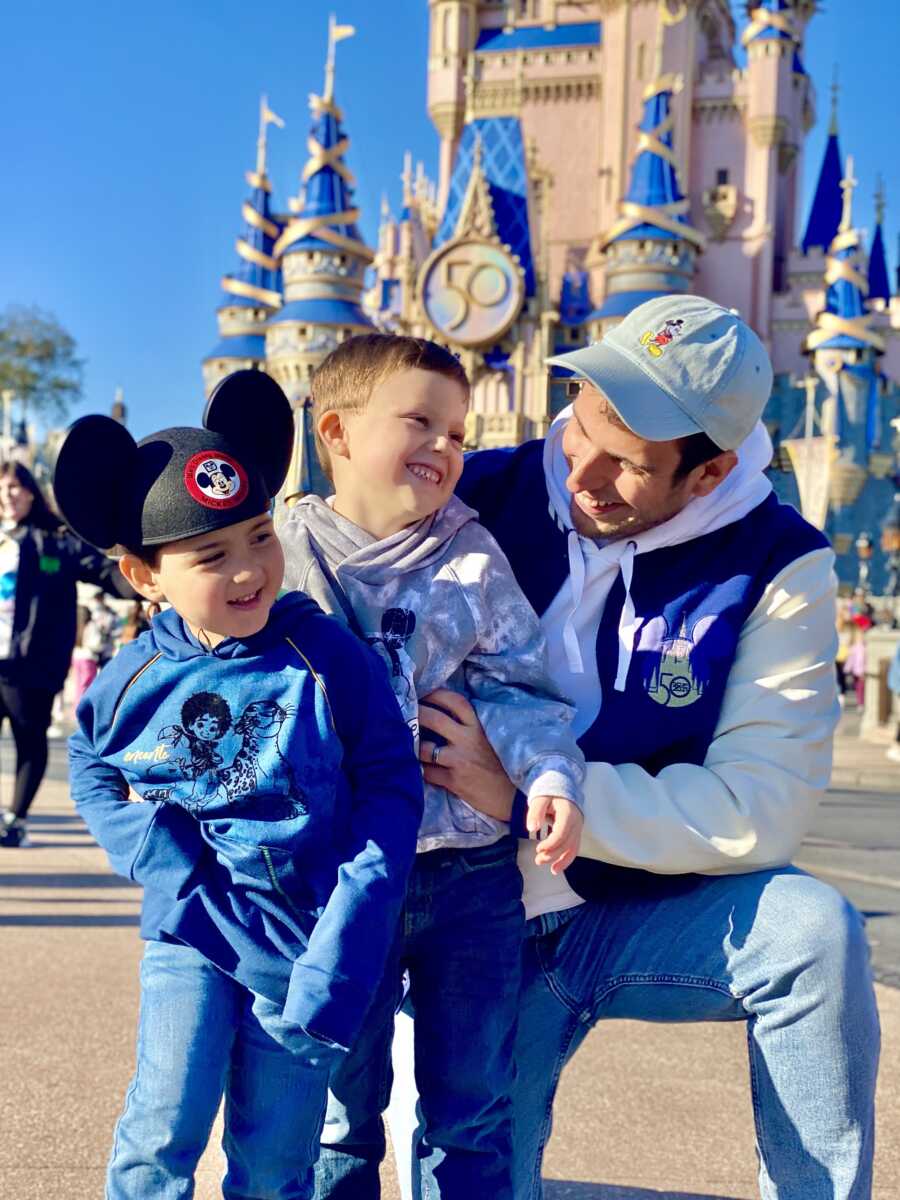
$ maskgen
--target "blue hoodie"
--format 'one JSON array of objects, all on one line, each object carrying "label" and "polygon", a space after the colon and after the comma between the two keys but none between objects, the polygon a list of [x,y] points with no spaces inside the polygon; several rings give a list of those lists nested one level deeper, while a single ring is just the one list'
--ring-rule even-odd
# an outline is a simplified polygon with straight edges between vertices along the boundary
[{"label": "blue hoodie", "polygon": [[[421,772],[381,660],[304,595],[293,593],[275,603],[265,628],[247,640],[227,639],[210,651],[196,640],[173,609],[155,618],[149,631],[122,649],[91,687],[77,710],[79,729],[70,740],[71,789],[75,803],[115,870],[145,886],[140,930],[145,939],[186,943],[254,992],[283,1005],[285,1017],[317,1038],[347,1049],[358,1032],[388,956],[414,853],[423,803]],[[142,801],[129,800],[129,787]]]}]

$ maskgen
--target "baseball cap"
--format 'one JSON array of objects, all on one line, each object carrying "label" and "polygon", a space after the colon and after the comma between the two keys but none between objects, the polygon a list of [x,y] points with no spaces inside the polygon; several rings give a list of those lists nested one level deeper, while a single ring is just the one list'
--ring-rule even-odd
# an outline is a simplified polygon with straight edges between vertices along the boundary
[{"label": "baseball cap", "polygon": [[736,313],[702,297],[682,294],[657,297],[637,307],[598,343],[548,359],[547,363],[568,369],[600,390],[633,432],[650,441],[666,441],[703,432],[723,450],[737,448],[751,433],[762,413],[771,391],[773,374],[768,354],[758,336]]}]

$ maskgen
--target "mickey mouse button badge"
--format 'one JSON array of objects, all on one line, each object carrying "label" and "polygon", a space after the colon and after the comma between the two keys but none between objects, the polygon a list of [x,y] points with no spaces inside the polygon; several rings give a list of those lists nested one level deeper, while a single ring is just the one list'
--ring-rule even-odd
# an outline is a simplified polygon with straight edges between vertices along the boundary
[{"label": "mickey mouse button badge", "polygon": [[184,466],[184,484],[192,498],[205,507],[216,509],[227,509],[239,504],[245,497],[248,487],[247,475],[242,466],[231,456],[220,451],[202,451],[191,456]]}]

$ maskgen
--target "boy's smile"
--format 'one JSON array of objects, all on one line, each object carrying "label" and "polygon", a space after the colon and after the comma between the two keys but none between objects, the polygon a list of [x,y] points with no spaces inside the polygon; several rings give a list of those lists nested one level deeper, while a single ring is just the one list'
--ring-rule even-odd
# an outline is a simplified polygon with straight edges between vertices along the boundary
[{"label": "boy's smile", "polygon": [[433,514],[449,500],[462,472],[464,428],[468,397],[458,381],[433,371],[414,368],[392,373],[373,388],[366,407],[360,412],[326,412],[320,420],[320,432],[330,451],[335,485],[334,510],[378,538],[386,537]]},{"label": "boy's smile", "polygon": [[150,600],[170,602],[196,636],[202,632],[212,646],[228,637],[248,638],[263,628],[283,581],[284,565],[283,553],[268,512],[258,516],[213,532],[165,544],[160,548],[155,565],[146,564],[133,555],[123,556],[122,571],[137,590]]}]

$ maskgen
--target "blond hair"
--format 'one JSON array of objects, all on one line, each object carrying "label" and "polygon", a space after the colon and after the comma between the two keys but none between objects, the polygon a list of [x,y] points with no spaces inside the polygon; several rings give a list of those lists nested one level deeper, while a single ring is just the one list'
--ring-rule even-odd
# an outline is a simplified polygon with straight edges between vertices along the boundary
[{"label": "blond hair", "polygon": [[470,385],[465,370],[458,359],[447,349],[427,339],[389,334],[373,333],[353,336],[334,349],[315,371],[311,381],[312,413],[317,453],[324,472],[332,480],[330,457],[317,427],[322,414],[330,411],[357,413],[364,411],[375,388],[390,375],[413,369],[431,371],[456,381],[469,399]]}]

